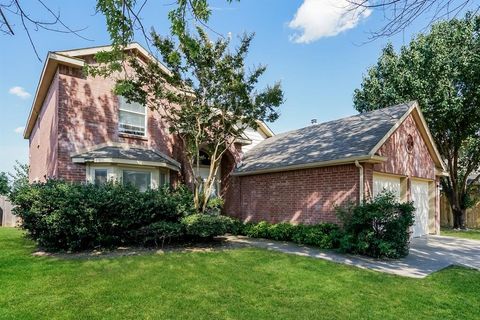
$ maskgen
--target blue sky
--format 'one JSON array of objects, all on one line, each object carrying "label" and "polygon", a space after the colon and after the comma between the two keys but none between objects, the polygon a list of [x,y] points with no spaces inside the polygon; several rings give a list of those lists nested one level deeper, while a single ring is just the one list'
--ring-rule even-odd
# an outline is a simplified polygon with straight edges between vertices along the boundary
[{"label": "blue sky", "polygon": [[[209,26],[214,30],[223,34],[231,33],[233,39],[244,32],[255,32],[256,36],[253,42],[248,59],[250,65],[265,64],[269,67],[261,85],[278,81],[282,82],[286,100],[281,109],[281,118],[269,126],[277,133],[305,126],[314,118],[321,122],[353,114],[352,94],[355,88],[359,87],[363,74],[376,60],[382,47],[389,41],[397,47],[410,40],[412,32],[418,32],[427,21],[419,21],[405,32],[389,39],[384,38],[368,43],[369,31],[375,30],[384,23],[382,12],[373,12],[354,17],[340,19],[336,11],[322,1],[310,0],[244,0],[228,5],[224,0],[212,0],[213,14]],[[43,63],[38,61],[18,21],[14,27],[17,34],[13,37],[3,35],[0,55],[0,171],[11,171],[15,161],[28,162],[28,141],[23,139],[22,134],[33,99]],[[48,0],[50,7],[61,12],[61,17],[72,28],[86,28],[81,34],[92,41],[85,40],[70,34],[64,34],[41,31],[31,33],[42,60],[49,51],[62,50],[108,44],[109,40],[103,16],[94,13],[95,0],[63,1]],[[173,1],[149,1],[142,15],[145,26],[153,26],[160,32],[166,33],[168,29],[166,13],[170,8],[167,4]],[[32,12],[44,12],[32,7]],[[143,43],[140,36],[137,41]]]}]

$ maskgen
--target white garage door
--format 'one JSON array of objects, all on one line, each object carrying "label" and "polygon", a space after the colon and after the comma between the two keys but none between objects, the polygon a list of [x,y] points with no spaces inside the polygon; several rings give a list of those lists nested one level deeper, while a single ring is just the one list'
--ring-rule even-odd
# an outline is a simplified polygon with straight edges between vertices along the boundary
[{"label": "white garage door", "polygon": [[389,191],[393,193],[396,197],[399,202],[401,198],[401,189],[400,178],[388,176],[378,175],[374,174],[373,177],[373,196],[375,197],[376,196],[383,191]]},{"label": "white garage door", "polygon": [[411,180],[411,194],[412,200],[416,209],[415,214],[415,222],[413,228],[413,237],[417,237],[422,236],[428,234],[428,228],[429,206],[429,186],[428,182],[423,181]]}]

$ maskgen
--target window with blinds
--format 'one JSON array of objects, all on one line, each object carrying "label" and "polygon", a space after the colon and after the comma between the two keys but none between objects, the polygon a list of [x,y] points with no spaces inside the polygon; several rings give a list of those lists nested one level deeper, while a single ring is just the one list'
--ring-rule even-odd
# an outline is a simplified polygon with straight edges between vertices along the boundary
[{"label": "window with blinds", "polygon": [[146,136],[146,124],[147,120],[146,111],[146,107],[138,103],[132,102],[128,103],[124,97],[119,96],[119,132],[122,133],[140,136]]}]

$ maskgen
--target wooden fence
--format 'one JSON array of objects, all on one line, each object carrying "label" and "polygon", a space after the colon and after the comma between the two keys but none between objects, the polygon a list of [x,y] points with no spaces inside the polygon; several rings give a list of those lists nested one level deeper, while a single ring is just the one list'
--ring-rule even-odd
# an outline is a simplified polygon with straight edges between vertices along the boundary
[{"label": "wooden fence", "polygon": [[4,196],[0,196],[0,226],[13,227],[17,225],[18,221],[18,217],[12,214],[12,209],[13,207],[11,203]]},{"label": "wooden fence", "polygon": [[[453,217],[451,209],[448,200],[445,195],[442,194],[440,200],[440,210],[441,218],[440,222],[441,226],[446,227],[453,227]],[[477,203],[477,205],[467,210],[466,219],[466,228],[480,228],[480,203]]]}]

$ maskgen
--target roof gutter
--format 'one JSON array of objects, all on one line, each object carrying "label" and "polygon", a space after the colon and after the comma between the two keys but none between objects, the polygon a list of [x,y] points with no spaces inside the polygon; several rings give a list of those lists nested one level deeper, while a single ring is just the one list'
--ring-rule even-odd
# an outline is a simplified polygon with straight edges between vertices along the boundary
[{"label": "roof gutter", "polygon": [[375,155],[367,155],[363,156],[349,157],[346,158],[317,162],[302,164],[285,166],[281,167],[248,171],[242,172],[234,172],[230,175],[235,176],[244,176],[261,174],[279,172],[298,170],[304,169],[324,167],[346,164],[353,164],[357,161],[361,161],[367,163],[381,163],[386,161],[388,157],[384,157]]},{"label": "roof gutter", "polygon": [[359,197],[360,203],[363,203],[364,199],[364,169],[362,165],[360,164],[358,160],[355,160],[355,165],[358,169],[359,167]]}]

